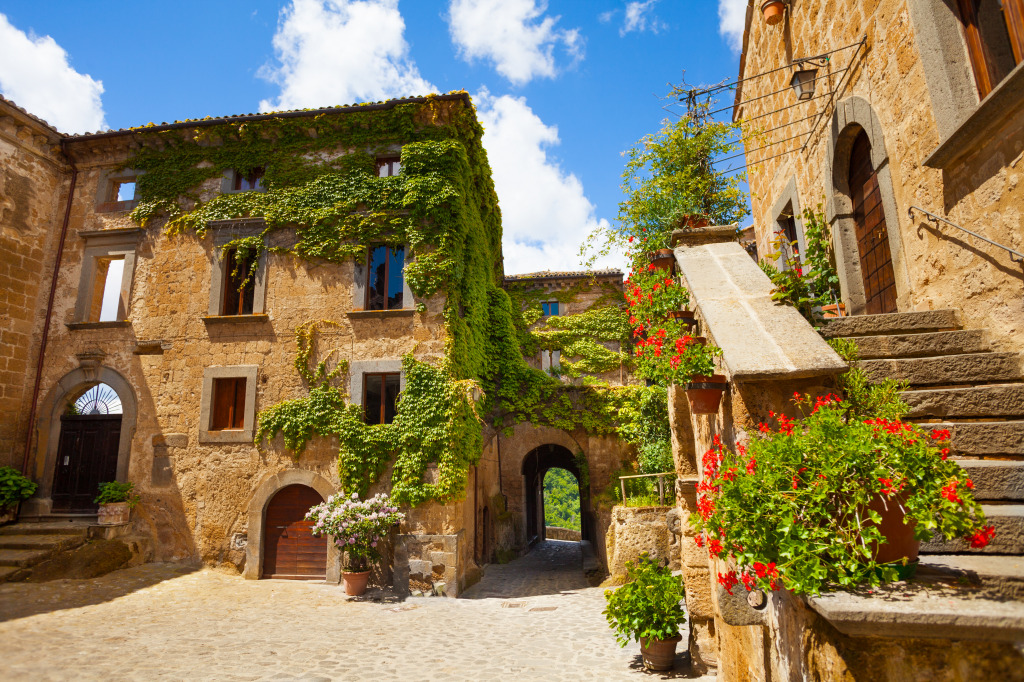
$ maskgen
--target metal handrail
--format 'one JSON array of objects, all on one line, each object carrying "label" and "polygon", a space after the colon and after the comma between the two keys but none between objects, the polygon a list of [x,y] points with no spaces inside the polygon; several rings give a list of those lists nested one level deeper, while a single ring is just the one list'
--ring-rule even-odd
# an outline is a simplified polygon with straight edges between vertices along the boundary
[{"label": "metal handrail", "polygon": [[1016,263],[1020,262],[1024,262],[1024,254],[1011,248],[987,238],[979,234],[952,222],[931,212],[916,206],[911,206],[908,210],[908,215],[913,221],[913,212],[916,210],[928,216],[928,220],[936,223],[940,221],[958,229],[992,245],[1007,251],[1011,254],[1011,261]]},{"label": "metal handrail", "polygon": [[624,506],[627,502],[627,498],[625,484],[625,479],[631,479],[653,477],[658,477],[659,499],[660,505],[664,506],[665,499],[664,482],[664,477],[669,476],[676,475],[676,472],[664,472],[662,473],[649,474],[629,475],[619,476],[620,483],[623,502]]}]

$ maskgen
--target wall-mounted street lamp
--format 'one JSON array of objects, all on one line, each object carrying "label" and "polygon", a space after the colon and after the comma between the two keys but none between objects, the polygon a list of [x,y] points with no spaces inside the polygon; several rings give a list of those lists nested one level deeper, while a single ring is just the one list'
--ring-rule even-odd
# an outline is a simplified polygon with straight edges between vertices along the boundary
[{"label": "wall-mounted street lamp", "polygon": [[795,71],[791,80],[791,85],[799,100],[803,101],[812,99],[814,95],[817,75],[818,70],[814,68],[810,69],[800,69]]}]

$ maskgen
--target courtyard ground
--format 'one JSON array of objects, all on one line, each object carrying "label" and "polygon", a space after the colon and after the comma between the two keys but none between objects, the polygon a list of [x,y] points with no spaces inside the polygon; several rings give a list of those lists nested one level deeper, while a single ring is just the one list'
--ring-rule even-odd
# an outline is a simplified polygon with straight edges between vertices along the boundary
[{"label": "courtyard ground", "polygon": [[643,671],[637,644],[620,649],[602,615],[604,589],[588,587],[582,570],[579,544],[548,540],[514,563],[488,566],[484,578],[460,599],[412,598],[400,602],[382,603],[348,600],[339,586],[284,580],[249,581],[209,569],[197,570],[174,564],[150,564],[114,572],[98,579],[0,584],[0,679],[13,680],[356,680],[655,680],[685,677],[680,654],[676,673],[658,674]]}]

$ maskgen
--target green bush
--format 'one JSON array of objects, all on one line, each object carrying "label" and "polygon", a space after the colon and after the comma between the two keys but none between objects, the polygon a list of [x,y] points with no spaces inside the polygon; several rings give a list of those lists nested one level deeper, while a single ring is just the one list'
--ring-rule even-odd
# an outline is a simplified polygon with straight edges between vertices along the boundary
[{"label": "green bush", "polygon": [[682,604],[685,594],[683,580],[645,553],[635,562],[627,562],[627,583],[619,588],[605,591],[607,606],[603,612],[613,630],[620,645],[625,646],[632,640],[638,641],[642,638],[666,640],[677,636],[686,618]]},{"label": "green bush", "polygon": [[129,507],[134,508],[140,500],[139,496],[133,494],[133,483],[113,481],[99,484],[99,495],[93,501],[98,504],[123,503],[128,503]]},{"label": "green bush", "polygon": [[32,496],[37,488],[37,484],[31,481],[13,467],[0,467],[0,512],[12,508],[21,501]]}]

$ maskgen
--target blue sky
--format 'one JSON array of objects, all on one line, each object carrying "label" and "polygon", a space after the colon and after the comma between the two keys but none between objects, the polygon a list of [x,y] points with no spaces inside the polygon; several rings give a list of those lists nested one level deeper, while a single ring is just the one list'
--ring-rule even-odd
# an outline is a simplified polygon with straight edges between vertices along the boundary
[{"label": "blue sky", "polygon": [[506,272],[579,268],[578,246],[592,229],[616,219],[623,150],[659,127],[669,83],[705,84],[736,76],[744,0],[562,0],[252,0],[248,4],[180,1],[175,3],[35,1],[0,2],[0,93],[66,132],[81,132],[198,117],[341,104],[463,89],[471,93],[486,129],[485,140],[503,213]]}]

